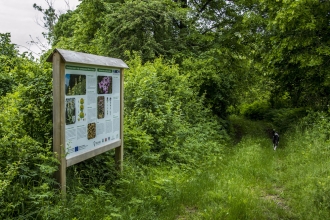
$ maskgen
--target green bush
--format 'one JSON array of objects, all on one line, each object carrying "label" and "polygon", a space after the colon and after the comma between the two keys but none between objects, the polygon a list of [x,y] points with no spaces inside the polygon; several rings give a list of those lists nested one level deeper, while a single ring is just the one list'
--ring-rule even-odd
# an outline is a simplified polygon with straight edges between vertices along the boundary
[{"label": "green bush", "polygon": [[[0,72],[0,97],[6,95],[6,93],[10,92],[12,91],[13,83],[13,79],[9,76],[6,74],[1,73],[1,70]],[[1,63],[3,61],[1,60],[0,60]]]},{"label": "green bush", "polygon": [[[163,59],[157,59],[152,63],[141,64],[141,58],[135,57],[129,63],[130,69],[125,74],[125,147],[128,152],[136,156],[147,163],[157,163],[163,161],[185,163],[198,157],[192,153],[200,150],[197,148],[212,148],[212,144],[207,146],[208,141],[219,140],[225,139],[227,136],[223,128],[212,114],[210,110],[203,105],[203,97],[199,97],[189,77],[189,74],[181,74],[178,66],[168,63],[164,63]],[[201,143],[199,146],[194,144],[188,146],[187,142],[194,142]],[[197,149],[191,149],[192,146]]]},{"label": "green bush", "polygon": [[270,107],[269,103],[265,101],[256,101],[251,104],[246,104],[242,107],[241,108],[240,113],[246,117],[247,118],[253,120],[262,120],[265,118],[265,114],[266,114]]},{"label": "green bush", "polygon": [[10,43],[9,34],[0,34],[2,49],[0,53],[0,153],[0,219],[6,219],[21,218],[19,219],[36,218],[54,201],[57,196],[57,184],[54,182],[53,175],[57,168],[58,162],[55,158],[52,151],[52,92],[51,71],[37,62],[33,61],[32,57],[25,54],[18,54],[14,45]]},{"label": "green bush", "polygon": [[[188,170],[193,170],[202,165],[214,163],[218,157],[214,155],[221,155],[224,142],[228,137],[223,125],[224,123],[214,116],[209,108],[204,106],[204,98],[198,94],[197,85],[193,83],[189,72],[182,73],[177,65],[166,63],[161,59],[142,65],[139,57],[134,57],[129,63],[130,69],[125,72],[125,117],[124,126],[125,160],[130,160],[135,170],[125,176],[119,176],[114,169],[115,165],[113,157],[114,151],[111,151],[73,166],[67,170],[67,182],[68,192],[66,200],[62,200],[52,175],[57,168],[58,162],[51,151],[52,111],[51,76],[49,66],[44,67],[26,60],[20,63],[21,67],[12,69],[14,85],[11,91],[0,99],[0,218],[43,219],[64,219],[77,217],[77,212],[81,213],[85,218],[120,218],[119,209],[123,204],[116,202],[113,196],[132,199],[120,200],[124,203],[128,201],[132,206],[126,217],[137,215],[145,216],[141,201],[148,201],[149,216],[156,217],[156,212],[163,203],[168,206],[167,199],[160,198],[170,196],[176,196],[175,185],[168,185],[167,180],[161,185],[149,182],[148,175],[151,166],[164,167],[176,166]],[[126,191],[133,186],[134,179],[144,181],[134,183],[139,185],[140,190],[147,186],[147,192]],[[153,196],[154,191],[162,197]],[[157,179],[162,174],[155,173]],[[176,184],[174,179],[170,184]]]},{"label": "green bush", "polygon": [[[238,84],[237,77],[238,72],[232,70],[231,67],[227,66],[226,62],[219,62],[219,60],[226,59],[227,54],[220,50],[213,50],[215,51],[206,52],[202,55],[197,58],[193,58],[187,59],[183,61],[181,69],[184,74],[189,77],[190,87],[194,91],[196,91],[197,95],[203,100],[203,104],[212,110],[213,113],[224,120],[228,117],[228,113],[227,109],[237,101],[236,93],[237,89],[236,85]],[[219,56],[226,56],[220,58]]]},{"label": "green bush", "polygon": [[306,116],[306,110],[303,108],[283,108],[281,109],[273,109],[268,111],[265,115],[265,119],[269,121],[274,125],[276,129],[283,132],[297,124],[299,120],[305,116]]},{"label": "green bush", "polygon": [[0,112],[0,179],[1,186],[0,191],[0,218],[10,218],[28,215],[37,216],[37,213],[41,211],[45,205],[51,202],[55,197],[53,173],[57,170],[57,161],[51,151],[51,138],[46,142],[40,142],[31,137],[24,128],[31,127],[24,123],[24,118],[25,114],[18,108],[25,102],[27,105],[28,100],[23,100],[24,94],[27,88],[16,88],[16,92],[8,95],[0,100],[0,104],[2,108]]},{"label": "green bush", "polygon": [[264,120],[268,121],[272,123],[275,129],[282,131],[282,132],[293,126],[297,122],[306,115],[306,108],[288,108],[272,109],[267,101],[256,101],[251,104],[246,104],[241,107],[240,113],[248,119],[255,120]]}]

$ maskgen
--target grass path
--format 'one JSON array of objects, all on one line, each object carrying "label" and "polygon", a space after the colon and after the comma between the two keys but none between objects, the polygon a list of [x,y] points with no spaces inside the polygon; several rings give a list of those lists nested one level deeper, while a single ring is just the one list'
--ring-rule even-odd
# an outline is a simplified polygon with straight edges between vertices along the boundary
[{"label": "grass path", "polygon": [[134,188],[129,182],[126,187],[132,191],[126,195],[134,195],[137,199],[132,198],[129,204],[134,214],[126,208],[127,213],[123,214],[123,219],[173,219],[177,220],[222,219],[311,219],[330,219],[330,141],[319,135],[321,131],[313,130],[300,131],[282,134],[279,148],[275,151],[273,150],[271,140],[265,133],[265,127],[251,122],[245,124],[240,122],[242,137],[237,144],[223,148],[223,152],[209,158],[210,161],[204,161],[193,169],[184,170],[184,167],[163,167],[150,170],[144,175],[135,180]]},{"label": "grass path", "polygon": [[311,130],[306,130],[303,135],[301,132],[292,132],[283,138],[278,149],[274,151],[272,147],[271,140],[264,135],[245,135],[238,144],[232,147],[215,166],[205,169],[184,188],[189,192],[189,197],[184,197],[182,202],[185,206],[186,211],[176,219],[314,219],[330,219],[330,142],[321,137],[319,131]]},{"label": "grass path", "polygon": [[[162,166],[147,166],[143,167],[127,160],[125,170],[113,184],[113,189],[107,189],[102,185],[91,192],[79,192],[68,198],[68,202],[59,203],[55,207],[51,207],[53,219],[123,219],[164,220],[237,219],[296,219],[317,220],[330,219],[330,139],[328,122],[324,128],[318,124],[312,127],[302,129],[298,127],[289,133],[281,134],[281,141],[279,147],[275,152],[272,147],[271,140],[265,133],[270,126],[263,122],[254,122],[237,119],[236,124],[240,134],[234,144],[226,146],[214,142],[214,154],[201,155],[199,164],[166,164]],[[66,208],[68,203],[71,208]]]},{"label": "grass path", "polygon": [[[285,184],[283,182],[283,175],[286,169],[286,150],[281,148],[275,151],[273,150],[270,139],[266,138],[244,137],[237,146],[234,147],[218,165],[201,173],[186,189],[190,193],[194,192],[188,200],[188,204],[186,204],[184,214],[179,216],[177,219],[293,219],[298,218],[293,213],[287,200]],[[200,191],[195,188],[199,187]]]}]

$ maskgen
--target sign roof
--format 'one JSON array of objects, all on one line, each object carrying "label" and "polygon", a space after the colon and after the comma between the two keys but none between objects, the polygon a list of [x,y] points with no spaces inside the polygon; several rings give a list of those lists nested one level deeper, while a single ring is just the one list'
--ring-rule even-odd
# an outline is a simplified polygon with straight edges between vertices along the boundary
[{"label": "sign roof", "polygon": [[111,67],[124,68],[128,68],[127,64],[125,63],[120,59],[101,56],[79,52],[72,51],[61,49],[55,49],[53,52],[47,59],[48,63],[53,61],[53,54],[57,52],[59,53],[65,62],[70,63],[74,63],[85,64],[103,66]]}]

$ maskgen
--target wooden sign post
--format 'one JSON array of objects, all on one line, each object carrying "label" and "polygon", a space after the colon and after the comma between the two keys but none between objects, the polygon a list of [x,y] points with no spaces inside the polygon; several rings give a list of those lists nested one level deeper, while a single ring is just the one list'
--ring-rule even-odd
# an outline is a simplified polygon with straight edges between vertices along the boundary
[{"label": "wooden sign post", "polygon": [[115,155],[116,165],[118,169],[122,170],[123,156],[123,140],[124,80],[124,69],[129,68],[122,60],[118,59],[77,52],[60,49],[55,49],[53,53],[48,57],[47,61],[53,63],[53,150],[57,155],[60,165],[56,177],[61,187],[62,192],[66,193],[66,168],[70,166],[105,152],[111,149],[115,149]]}]

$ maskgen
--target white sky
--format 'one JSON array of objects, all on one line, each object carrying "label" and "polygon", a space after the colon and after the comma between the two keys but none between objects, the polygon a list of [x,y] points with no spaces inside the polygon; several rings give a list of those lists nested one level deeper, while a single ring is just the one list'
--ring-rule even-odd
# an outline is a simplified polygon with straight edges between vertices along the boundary
[{"label": "white sky", "polygon": [[[43,38],[42,33],[46,30],[39,25],[43,25],[42,13],[37,11],[33,8],[33,4],[41,5],[44,8],[48,8],[47,5],[46,0],[0,0],[0,33],[11,33],[11,42],[18,45],[21,52],[30,50],[34,52],[34,56],[38,56],[35,54],[40,54],[41,50],[37,46],[29,44],[32,40],[32,39],[36,41],[38,37],[45,45],[47,41]],[[67,4],[64,2],[69,2],[70,9],[73,11],[80,2],[79,0],[48,0],[52,3],[58,14],[65,13],[68,9]]]}]

